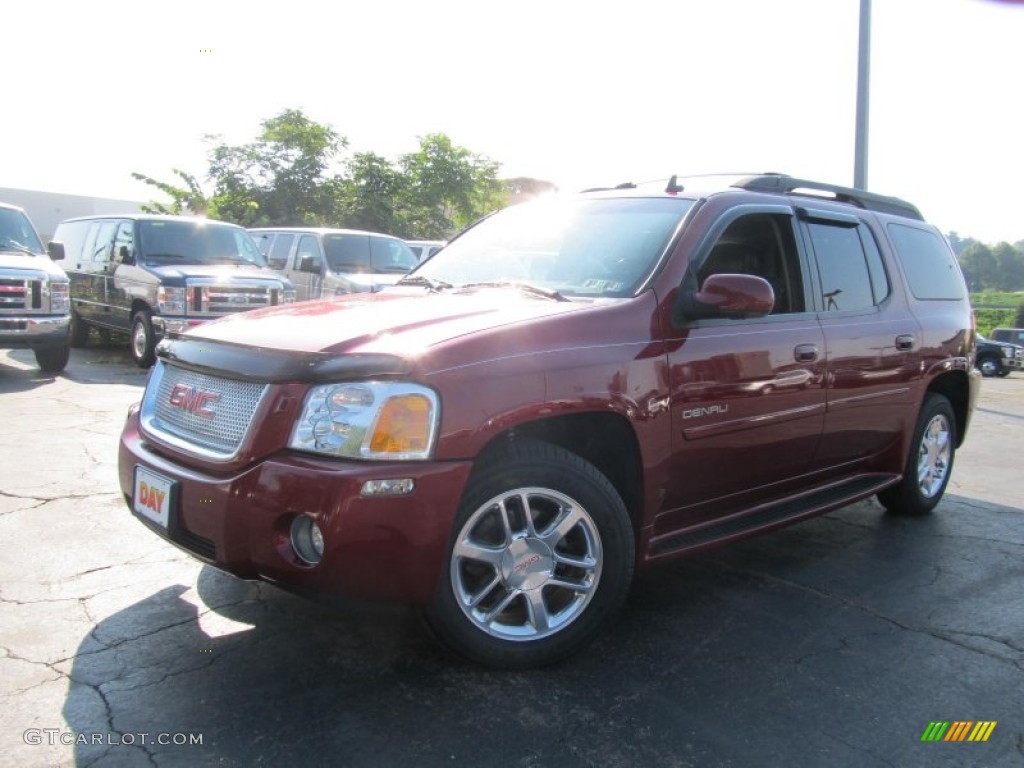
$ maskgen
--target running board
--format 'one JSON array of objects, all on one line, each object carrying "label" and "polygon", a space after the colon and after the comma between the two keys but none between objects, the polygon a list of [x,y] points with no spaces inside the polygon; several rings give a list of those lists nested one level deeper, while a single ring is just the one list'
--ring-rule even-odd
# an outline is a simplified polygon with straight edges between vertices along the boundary
[{"label": "running board", "polygon": [[702,547],[723,540],[743,537],[781,527],[837,509],[868,497],[894,484],[900,478],[891,474],[876,473],[857,476],[804,494],[779,501],[679,532],[652,539],[649,548],[649,557],[654,558]]}]

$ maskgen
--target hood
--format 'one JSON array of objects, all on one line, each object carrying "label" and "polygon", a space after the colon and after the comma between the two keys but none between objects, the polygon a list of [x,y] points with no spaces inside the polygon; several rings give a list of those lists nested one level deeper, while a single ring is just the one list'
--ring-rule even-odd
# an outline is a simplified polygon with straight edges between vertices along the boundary
[{"label": "hood", "polygon": [[43,255],[33,255],[18,251],[13,251],[0,249],[0,271],[5,269],[26,270],[31,270],[48,273],[53,278],[66,278],[64,270],[47,256]]},{"label": "hood", "polygon": [[351,295],[319,301],[303,302],[231,315],[197,327],[187,333],[187,337],[264,349],[305,353],[340,353],[392,355],[405,358],[415,357],[436,344],[477,332],[548,316],[573,312],[591,306],[588,302],[557,301],[528,295],[512,289],[486,289],[432,293],[420,288],[391,290],[379,293]]},{"label": "hood", "polygon": [[227,265],[221,264],[174,264],[166,265],[150,262],[144,262],[147,269],[166,279],[210,278],[227,281],[239,278],[249,278],[272,279],[282,283],[288,282],[284,278],[269,269],[250,264]]}]

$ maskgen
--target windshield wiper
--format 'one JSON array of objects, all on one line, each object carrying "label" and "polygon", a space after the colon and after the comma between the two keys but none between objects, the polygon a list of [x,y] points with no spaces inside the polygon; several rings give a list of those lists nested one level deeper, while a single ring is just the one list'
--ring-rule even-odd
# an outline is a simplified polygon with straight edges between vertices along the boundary
[{"label": "windshield wiper", "polygon": [[469,283],[459,286],[461,288],[495,287],[502,288],[514,288],[529,294],[557,301],[569,301],[566,297],[556,290],[548,289],[544,288],[520,281],[503,280],[501,281],[487,281],[483,282]]},{"label": "windshield wiper", "polygon": [[436,280],[420,275],[409,275],[399,280],[396,285],[418,285],[427,287],[430,291],[439,292],[452,286],[451,284],[440,280]]},{"label": "windshield wiper", "polygon": [[39,255],[39,253],[26,246],[16,241],[8,240],[4,245],[0,246],[0,250],[13,250],[32,255]]}]

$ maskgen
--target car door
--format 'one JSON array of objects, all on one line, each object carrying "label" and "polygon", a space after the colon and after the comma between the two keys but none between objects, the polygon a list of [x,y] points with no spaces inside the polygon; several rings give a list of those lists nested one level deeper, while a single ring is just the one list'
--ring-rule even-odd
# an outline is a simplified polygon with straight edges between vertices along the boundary
[{"label": "car door", "polygon": [[132,299],[117,276],[123,273],[126,267],[134,269],[136,252],[134,233],[134,222],[128,219],[112,222],[115,226],[113,241],[107,268],[102,274],[104,311],[106,315],[105,322],[124,330],[130,329]]},{"label": "car door", "polygon": [[118,222],[114,220],[101,219],[92,222],[85,244],[86,252],[85,256],[88,260],[90,276],[88,282],[88,292],[90,308],[86,319],[104,325],[113,325],[110,302],[108,295],[109,291],[108,280],[112,279],[114,266],[112,259],[114,237]]},{"label": "car door", "polygon": [[792,210],[785,206],[744,207],[744,211],[727,214],[711,232],[719,232],[692,260],[687,279],[697,287],[712,274],[753,274],[771,283],[776,300],[771,314],[758,318],[701,320],[671,329],[668,339],[673,445],[664,512],[657,524],[659,534],[751,507],[778,494],[811,470],[824,422],[825,339],[814,312],[806,300],[809,283],[806,265],[796,244]]},{"label": "car door", "polygon": [[302,301],[321,297],[322,275],[324,268],[324,257],[317,237],[310,234],[300,235],[293,258],[292,267],[288,274],[295,287],[298,301]]},{"label": "car door", "polygon": [[854,215],[804,207],[799,209],[801,234],[817,268],[813,271],[815,300],[826,343],[827,370],[825,427],[816,462],[821,466],[847,472],[856,470],[853,462],[870,459],[898,442],[916,417],[914,381],[920,377],[921,331],[902,294],[894,292],[873,230],[864,220]]}]

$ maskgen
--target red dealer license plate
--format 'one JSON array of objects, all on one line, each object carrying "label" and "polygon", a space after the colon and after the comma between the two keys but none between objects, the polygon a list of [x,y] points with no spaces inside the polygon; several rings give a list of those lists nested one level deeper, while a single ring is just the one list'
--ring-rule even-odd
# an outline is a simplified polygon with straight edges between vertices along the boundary
[{"label": "red dealer license plate", "polygon": [[164,528],[168,526],[168,518],[177,483],[154,473],[140,466],[135,466],[133,501],[133,510],[138,514]]}]

